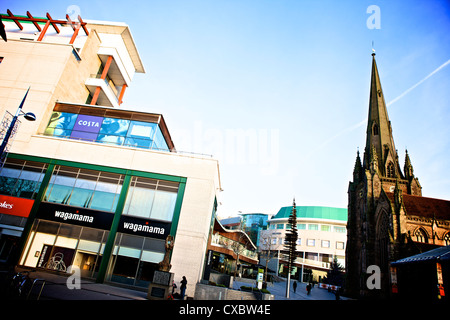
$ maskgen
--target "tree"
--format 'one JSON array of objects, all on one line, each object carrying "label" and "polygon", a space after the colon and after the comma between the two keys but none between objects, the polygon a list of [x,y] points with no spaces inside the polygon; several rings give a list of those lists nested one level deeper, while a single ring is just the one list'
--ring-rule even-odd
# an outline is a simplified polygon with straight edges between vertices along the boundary
[{"label": "tree", "polygon": [[234,276],[236,279],[236,275],[238,270],[239,262],[239,258],[242,253],[247,249],[246,246],[241,243],[242,242],[246,243],[247,241],[247,237],[245,233],[239,229],[237,239],[235,240],[230,239],[226,239],[225,243],[224,243],[227,248],[233,252],[236,256],[234,272]]},{"label": "tree", "polygon": [[289,217],[288,222],[290,228],[288,232],[286,232],[284,244],[285,254],[287,259],[288,265],[287,267],[288,271],[288,275],[286,293],[286,297],[289,298],[290,276],[292,272],[293,266],[294,268],[294,263],[298,255],[297,250],[298,231],[297,230],[297,213],[295,201],[295,197],[293,201],[293,206],[291,214]]},{"label": "tree", "polygon": [[262,253],[261,254],[261,258],[265,258],[265,266],[264,281],[266,284],[267,280],[267,273],[268,265],[271,260],[277,256],[277,251],[273,249],[274,244],[273,243],[273,239],[277,238],[273,238],[271,233],[266,233],[268,234],[262,234],[261,237],[261,242],[262,246],[264,249]]},{"label": "tree", "polygon": [[330,269],[327,274],[327,276],[326,283],[329,284],[338,286],[342,286],[343,280],[343,272],[344,268],[338,261],[336,256],[335,255],[333,262],[330,263]]}]

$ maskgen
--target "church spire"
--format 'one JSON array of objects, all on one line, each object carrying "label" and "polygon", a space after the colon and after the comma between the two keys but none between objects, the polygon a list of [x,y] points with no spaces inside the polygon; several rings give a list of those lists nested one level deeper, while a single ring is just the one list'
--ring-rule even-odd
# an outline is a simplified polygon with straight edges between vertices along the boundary
[{"label": "church spire", "polygon": [[393,139],[391,124],[388,115],[385,101],[374,53],[372,53],[372,69],[370,90],[369,107],[368,119],[366,135],[366,143],[364,155],[364,168],[369,169],[371,160],[371,156],[374,152],[378,158],[378,165],[379,171],[382,176],[394,178],[395,177],[401,177],[400,167],[398,163],[398,158]]},{"label": "church spire", "polygon": [[353,182],[358,183],[363,180],[363,168],[361,162],[360,156],[359,149],[358,149],[354,167],[353,176]]},{"label": "church spire", "polygon": [[405,161],[404,168],[405,178],[409,180],[410,180],[413,178],[414,178],[413,168],[407,149],[406,151]]}]

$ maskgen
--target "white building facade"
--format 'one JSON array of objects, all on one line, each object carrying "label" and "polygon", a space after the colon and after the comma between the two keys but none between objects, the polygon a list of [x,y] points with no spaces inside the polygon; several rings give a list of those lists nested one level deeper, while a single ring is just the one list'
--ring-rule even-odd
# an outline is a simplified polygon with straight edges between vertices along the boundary
[{"label": "white building facade", "polygon": [[[297,249],[299,256],[296,260],[293,273],[294,278],[304,282],[313,281],[319,281],[325,277],[330,267],[330,263],[336,258],[339,264],[345,268],[345,249],[347,237],[346,225],[347,217],[347,209],[315,206],[297,206],[297,224],[298,234]],[[285,237],[290,227],[288,220],[292,210],[292,206],[288,207],[282,207],[277,214],[268,221],[268,230],[261,231],[260,240],[260,249],[263,253],[259,264],[264,265],[267,263],[268,268],[279,275],[286,276],[286,261],[283,255]]]}]

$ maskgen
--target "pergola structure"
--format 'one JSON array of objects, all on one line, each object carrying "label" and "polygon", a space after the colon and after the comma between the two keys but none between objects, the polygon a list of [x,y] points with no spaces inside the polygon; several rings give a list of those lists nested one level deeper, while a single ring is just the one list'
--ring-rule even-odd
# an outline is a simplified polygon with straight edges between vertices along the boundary
[{"label": "pergola structure", "polygon": [[[66,20],[56,20],[51,17],[49,13],[45,13],[47,18],[37,18],[33,17],[29,11],[27,11],[27,17],[14,15],[8,8],[7,10],[7,15],[3,14],[0,14],[1,20],[10,20],[14,21],[17,26],[20,30],[24,30],[21,22],[32,22],[33,24],[40,33],[37,41],[42,41],[50,25],[51,25],[58,34],[60,33],[60,28],[59,30],[58,25],[63,26],[71,26],[74,32],[69,43],[69,44],[73,44],[81,28],[83,29],[86,35],[89,35],[89,32],[86,26],[87,23],[83,21],[78,14],[78,21],[72,21],[68,14],[66,14]],[[42,28],[38,23],[46,23]]]}]

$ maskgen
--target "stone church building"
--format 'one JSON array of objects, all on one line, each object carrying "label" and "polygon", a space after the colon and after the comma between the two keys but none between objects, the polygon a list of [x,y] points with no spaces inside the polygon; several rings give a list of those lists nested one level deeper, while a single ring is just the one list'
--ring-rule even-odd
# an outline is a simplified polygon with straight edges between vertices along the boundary
[{"label": "stone church building", "polygon": [[[355,297],[367,297],[388,298],[392,291],[390,265],[393,261],[442,246],[450,245],[450,201],[423,197],[422,187],[414,173],[412,163],[407,150],[402,172],[394,141],[374,53],[373,54],[369,107],[365,149],[362,162],[358,150],[353,173],[353,179],[348,186],[348,209],[346,263],[346,294]],[[381,273],[380,289],[370,289],[367,285],[367,278],[373,274],[366,269],[372,265],[379,266]]]}]

